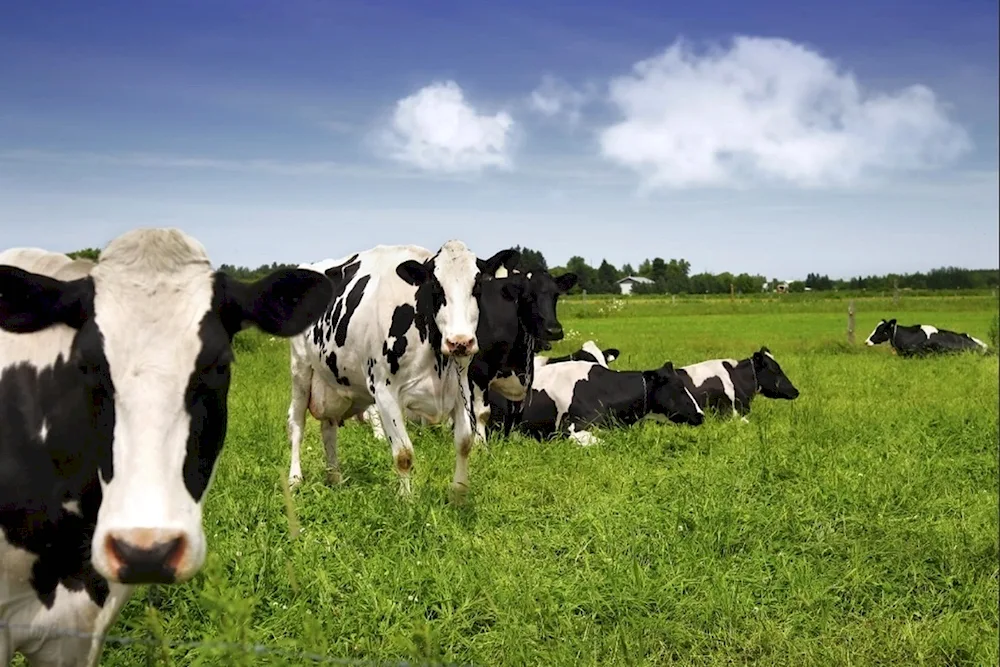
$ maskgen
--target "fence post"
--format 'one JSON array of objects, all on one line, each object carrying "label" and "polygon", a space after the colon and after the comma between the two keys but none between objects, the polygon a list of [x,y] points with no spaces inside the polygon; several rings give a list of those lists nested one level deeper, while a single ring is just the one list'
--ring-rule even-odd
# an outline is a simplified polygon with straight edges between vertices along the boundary
[{"label": "fence post", "polygon": [[849,300],[848,315],[847,338],[849,344],[852,345],[855,343],[855,316],[854,299]]},{"label": "fence post", "polygon": [[734,301],[735,297],[735,292],[734,283],[730,283],[730,297],[731,301]]},{"label": "fence post", "polygon": [[898,284],[898,279],[894,283],[894,289],[893,302],[894,306],[898,306],[900,294]]}]

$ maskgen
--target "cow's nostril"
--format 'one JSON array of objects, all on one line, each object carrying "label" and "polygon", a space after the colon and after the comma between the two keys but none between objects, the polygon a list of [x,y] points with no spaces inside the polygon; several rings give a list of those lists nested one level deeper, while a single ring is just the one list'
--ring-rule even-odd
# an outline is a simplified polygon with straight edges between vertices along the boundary
[{"label": "cow's nostril", "polygon": [[106,554],[121,583],[131,584],[172,583],[187,549],[187,541],[183,534],[157,535],[158,541],[150,541],[148,533],[153,531],[124,531],[120,535],[109,534],[105,542]]}]

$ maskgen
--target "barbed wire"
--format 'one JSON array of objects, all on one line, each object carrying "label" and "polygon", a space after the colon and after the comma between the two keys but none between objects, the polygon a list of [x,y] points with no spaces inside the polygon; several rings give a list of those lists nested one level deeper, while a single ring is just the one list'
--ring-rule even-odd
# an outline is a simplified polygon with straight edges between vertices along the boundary
[{"label": "barbed wire", "polygon": [[[173,640],[106,634],[103,640],[106,648],[108,644],[123,646],[142,646],[158,649],[186,650],[199,649],[217,650],[229,653],[240,652],[258,657],[269,656],[321,664],[367,667],[378,665],[386,667],[466,667],[457,663],[447,663],[434,660],[380,661],[335,657],[308,651],[299,651],[277,648],[258,643],[241,644],[237,642],[218,640]],[[0,619],[0,631],[16,631],[20,634],[47,639],[51,638],[98,639],[98,634],[74,629],[10,623]]]}]

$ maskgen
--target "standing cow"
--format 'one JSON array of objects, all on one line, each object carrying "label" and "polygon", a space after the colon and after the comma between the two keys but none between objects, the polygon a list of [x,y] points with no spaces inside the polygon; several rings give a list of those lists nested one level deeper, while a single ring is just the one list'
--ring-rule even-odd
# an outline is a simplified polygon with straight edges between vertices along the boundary
[{"label": "standing cow", "polygon": [[914,325],[910,326],[898,325],[896,319],[887,320],[882,319],[866,340],[866,345],[872,346],[886,342],[901,356],[908,357],[939,353],[959,352],[969,350],[986,352],[987,344],[967,334],[940,329],[930,325]]},{"label": "standing cow", "polygon": [[333,293],[330,281],[312,271],[282,270],[246,285],[212,269],[203,245],[176,229],[142,229],[120,235],[103,250],[96,264],[71,261],[67,256],[33,249],[13,249],[0,254],[0,665],[6,665],[18,651],[33,665],[83,666],[98,663],[105,635],[136,584],[185,582],[201,569],[207,549],[202,524],[202,507],[225,436],[233,336],[248,324],[284,338],[301,332],[322,313]]},{"label": "standing cow", "polygon": [[[469,385],[473,400],[477,441],[484,442],[486,435],[486,423],[490,414],[485,399],[487,388],[491,388],[511,400],[522,400],[529,388],[533,375],[535,352],[540,342],[547,344],[561,339],[564,334],[556,313],[558,298],[575,284],[576,274],[564,274],[554,279],[547,271],[536,271],[523,274],[515,270],[508,272],[502,266],[495,279],[483,279],[480,297],[480,314],[477,330],[479,349],[469,367]],[[370,423],[376,440],[385,440],[385,435],[377,409],[372,404],[358,417]],[[408,412],[405,417],[411,421],[416,416]]]},{"label": "standing cow", "polygon": [[434,253],[414,245],[378,246],[346,258],[302,266],[326,274],[334,284],[334,301],[311,329],[291,341],[291,397],[288,420],[291,454],[289,482],[296,485],[301,479],[300,452],[306,409],[320,422],[329,482],[337,484],[342,480],[337,449],[338,427],[346,418],[359,414],[374,402],[389,440],[402,495],[410,496],[410,475],[413,462],[413,446],[406,431],[404,417],[408,414],[433,424],[451,416],[457,460],[451,489],[461,494],[468,489],[468,457],[473,441],[473,406],[468,384],[468,366],[479,349],[477,333],[483,280],[494,275],[499,266],[520,256],[514,249],[502,250],[486,261],[479,259],[461,241],[451,240]]},{"label": "standing cow", "polygon": [[714,359],[682,367],[678,372],[687,387],[702,408],[730,412],[734,417],[739,416],[746,422],[754,396],[759,393],[768,398],[792,400],[799,396],[799,391],[786,375],[767,347],[762,347],[750,357],[739,361],[732,359]]}]

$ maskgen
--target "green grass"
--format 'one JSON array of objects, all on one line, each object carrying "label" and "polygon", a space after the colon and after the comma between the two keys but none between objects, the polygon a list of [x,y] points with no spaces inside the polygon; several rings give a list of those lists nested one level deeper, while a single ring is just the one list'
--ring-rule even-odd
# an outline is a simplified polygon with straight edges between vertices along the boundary
[{"label": "green grass", "polygon": [[[464,507],[445,501],[455,459],[449,434],[440,428],[409,426],[416,450],[413,503],[398,500],[387,445],[374,441],[366,427],[353,422],[341,431],[341,459],[347,482],[339,489],[325,487],[318,425],[310,419],[303,455],[304,481],[286,506],[288,366],[286,342],[244,332],[231,395],[231,429],[206,508],[205,525],[212,551],[206,570],[189,585],[164,590],[153,611],[146,591],[136,594],[111,632],[136,637],[158,634],[172,641],[229,641],[376,662],[426,658],[487,665],[736,664],[797,665],[996,665],[998,660],[998,372],[996,355],[907,360],[861,344],[881,316],[964,331],[985,340],[997,316],[993,297],[936,298],[904,296],[897,308],[890,299],[857,299],[857,345],[845,344],[846,302],[830,299],[747,300],[637,299],[612,312],[608,300],[570,300],[559,308],[570,337],[555,352],[571,350],[588,337],[623,350],[617,368],[654,367],[669,359],[680,365],[722,355],[742,357],[767,344],[803,394],[795,402],[756,400],[749,424],[715,418],[698,428],[651,424],[603,436],[604,444],[583,449],[564,440],[542,443],[516,438],[475,450],[471,464],[472,492]],[[304,664],[303,659],[243,655],[207,648],[157,650],[164,664]],[[145,648],[107,646],[105,665],[147,665]]]}]

